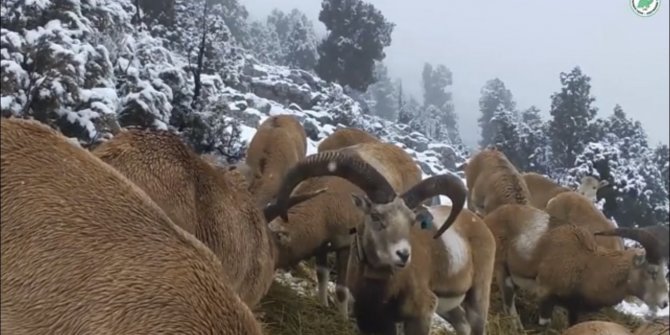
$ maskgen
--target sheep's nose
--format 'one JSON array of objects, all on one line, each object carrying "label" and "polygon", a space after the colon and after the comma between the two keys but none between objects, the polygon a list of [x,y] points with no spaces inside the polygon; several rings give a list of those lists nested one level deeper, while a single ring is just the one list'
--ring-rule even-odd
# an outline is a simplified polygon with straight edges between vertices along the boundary
[{"label": "sheep's nose", "polygon": [[665,301],[661,303],[660,306],[661,309],[666,309],[664,308],[668,307],[668,301]]},{"label": "sheep's nose", "polygon": [[406,263],[410,255],[410,253],[408,249],[402,249],[397,251],[396,252],[397,256],[400,258],[403,263]]}]

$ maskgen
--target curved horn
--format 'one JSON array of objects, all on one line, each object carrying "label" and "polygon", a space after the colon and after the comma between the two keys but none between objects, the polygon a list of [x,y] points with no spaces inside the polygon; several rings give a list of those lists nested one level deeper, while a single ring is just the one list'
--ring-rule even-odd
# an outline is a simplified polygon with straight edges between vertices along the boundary
[{"label": "curved horn", "polygon": [[393,200],[396,195],[395,191],[382,174],[369,164],[363,160],[354,152],[343,151],[327,151],[312,155],[305,158],[294,166],[286,175],[278,192],[276,205],[281,217],[284,221],[288,221],[287,212],[288,208],[289,196],[295,187],[304,180],[312,177],[327,176],[337,176],[346,179],[363,190],[370,199],[372,201],[376,203],[387,203]]},{"label": "curved horn", "polygon": [[449,173],[447,174],[433,176],[422,181],[401,195],[407,206],[412,209],[419,205],[423,200],[439,195],[444,195],[450,198],[452,202],[452,209],[449,216],[433,237],[436,238],[443,234],[453,223],[462,210],[464,206],[467,191],[463,181],[458,177]]},{"label": "curved horn", "polygon": [[[321,188],[316,191],[298,195],[290,197],[290,198],[287,204],[287,209],[299,204],[327,191],[327,188]],[[274,204],[269,204],[265,207],[263,211],[265,218],[268,223],[270,222],[281,214],[280,210],[276,203]]]},{"label": "curved horn", "polygon": [[617,228],[605,231],[597,232],[593,235],[602,236],[617,236],[634,240],[640,243],[645,250],[647,262],[654,264],[661,264],[662,255],[660,243],[653,235],[646,231],[634,228]]}]

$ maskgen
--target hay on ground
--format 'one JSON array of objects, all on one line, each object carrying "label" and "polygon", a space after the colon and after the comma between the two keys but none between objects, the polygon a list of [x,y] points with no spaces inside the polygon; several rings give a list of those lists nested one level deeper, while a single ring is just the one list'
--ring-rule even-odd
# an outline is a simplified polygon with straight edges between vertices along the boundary
[{"label": "hay on ground", "polygon": [[358,335],[352,322],[342,317],[334,306],[324,307],[313,297],[300,295],[288,285],[275,281],[270,288],[269,292],[262,300],[258,309],[259,318],[263,324],[265,333],[269,335],[319,335],[323,334],[342,335]]}]

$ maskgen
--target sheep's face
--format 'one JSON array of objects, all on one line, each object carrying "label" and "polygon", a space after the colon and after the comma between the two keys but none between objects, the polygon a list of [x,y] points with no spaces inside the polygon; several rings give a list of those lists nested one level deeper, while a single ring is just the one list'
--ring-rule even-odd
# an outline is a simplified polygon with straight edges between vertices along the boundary
[{"label": "sheep's face", "polygon": [[585,176],[587,177],[582,178],[581,183],[577,189],[577,193],[578,193],[594,201],[597,199],[597,191],[601,188],[608,185],[608,180],[603,180],[599,181],[595,178],[590,176]]},{"label": "sheep's face", "polygon": [[629,283],[632,284],[635,295],[652,308],[664,308],[668,306],[668,296],[669,292],[668,283],[666,277],[668,270],[667,265],[663,263],[659,264],[652,264],[646,261],[644,254],[636,254],[633,259],[634,266],[629,278]]},{"label": "sheep's face", "polygon": [[374,204],[364,195],[352,194],[354,204],[365,213],[365,218],[362,244],[366,254],[374,267],[380,267],[402,268],[407,266],[411,260],[410,230],[417,220],[415,213],[405,205],[404,201],[399,197],[386,204]]}]

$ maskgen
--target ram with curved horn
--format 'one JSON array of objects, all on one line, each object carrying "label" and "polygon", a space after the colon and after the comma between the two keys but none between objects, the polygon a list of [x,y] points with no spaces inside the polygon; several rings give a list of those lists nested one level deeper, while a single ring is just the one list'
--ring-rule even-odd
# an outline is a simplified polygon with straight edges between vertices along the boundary
[{"label": "ram with curved horn", "polygon": [[[281,207],[283,195],[292,193],[296,196],[323,188],[327,188],[328,192],[294,207],[287,214],[284,209],[284,215],[288,214],[288,222],[278,218],[270,223],[271,228],[280,234],[280,267],[287,268],[311,257],[316,257],[319,299],[323,304],[327,304],[327,285],[330,270],[326,263],[327,252],[334,252],[337,257],[336,265],[337,279],[336,297],[342,313],[347,315],[347,300],[348,294],[344,284],[351,237],[350,231],[363,219],[363,213],[357,209],[351,200],[351,193],[360,194],[364,193],[356,184],[336,176],[324,176],[317,178],[310,178],[292,185],[290,190],[279,192],[276,209]],[[349,152],[353,150],[362,157],[366,157],[388,180],[395,190],[402,192],[421,181],[421,170],[411,157],[399,147],[392,144],[375,141],[375,143],[363,143],[355,145],[346,145]],[[342,132],[337,132],[325,139],[333,139],[340,136]],[[287,179],[294,178],[287,174]]]},{"label": "ram with curved horn", "polygon": [[[406,318],[405,326],[411,334],[427,334],[437,294],[433,294],[433,290],[448,287],[446,272],[434,286],[429,285],[436,275],[446,269],[440,261],[448,262],[448,251],[441,237],[454,223],[463,209],[466,195],[465,185],[456,175],[448,174],[435,176],[425,179],[401,194],[397,194],[386,178],[352,146],[335,152],[324,152],[308,157],[288,173],[279,193],[277,205],[280,209],[284,206],[282,200],[291,193],[294,187],[308,178],[324,176],[336,176],[345,178],[359,187],[365,194],[352,194],[352,201],[364,216],[355,229],[355,241],[351,244],[347,274],[347,286],[353,290],[354,310],[360,329],[364,332],[385,331],[401,318]],[[492,237],[485,226],[480,222],[483,239],[489,242],[482,246],[484,255],[489,254],[488,261],[482,261],[482,272],[474,271],[481,285],[475,291],[487,300],[492,269],[493,253],[495,249]],[[436,227],[420,227],[416,224],[431,215],[421,204],[424,200],[438,195],[445,195],[451,199],[453,207],[434,216],[439,220]],[[470,327],[459,304],[466,296],[464,292],[460,299],[446,300],[441,305],[444,311],[458,315],[456,324],[460,327]],[[472,318],[475,329],[483,331],[486,315],[471,310],[466,318]],[[432,251],[439,253],[441,257],[431,258]],[[477,298],[470,297],[479,304],[488,305]],[[470,213],[466,221],[471,222],[475,217]],[[387,298],[396,302],[386,304]],[[279,216],[286,218],[286,211]],[[412,259],[418,263],[413,265]]]}]

